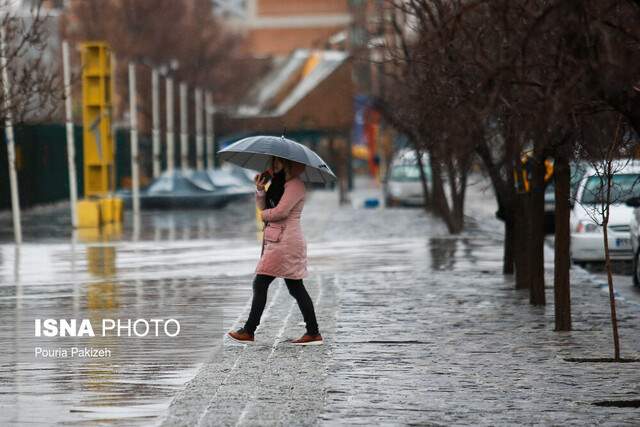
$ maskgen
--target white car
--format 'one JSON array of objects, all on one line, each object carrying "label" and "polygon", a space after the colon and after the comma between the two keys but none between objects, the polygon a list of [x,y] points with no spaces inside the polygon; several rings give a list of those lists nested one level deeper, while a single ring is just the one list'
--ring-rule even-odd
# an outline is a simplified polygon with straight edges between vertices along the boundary
[{"label": "white car", "polygon": [[627,201],[628,206],[633,207],[633,212],[630,224],[630,235],[632,247],[633,259],[633,269],[632,267],[633,282],[635,286],[640,286],[640,197],[633,197]]},{"label": "white car", "polygon": [[[396,155],[390,166],[385,184],[385,202],[386,206],[395,206],[399,205],[410,206],[419,206],[424,205],[424,200],[422,184],[420,177],[420,172],[415,151],[411,150],[403,150]],[[430,185],[431,179],[431,172],[428,154],[424,153],[422,155],[423,168],[427,181],[427,185]]]},{"label": "white car", "polygon": [[[589,167],[581,180],[576,193],[574,206],[571,212],[571,257],[574,262],[579,263],[605,260],[603,236],[602,227],[596,223],[602,221],[597,211],[604,194],[601,178],[592,167]],[[615,173],[612,180],[611,201],[608,230],[608,243],[611,259],[620,260],[632,260],[633,254],[630,233],[630,225],[633,215],[633,208],[625,204],[628,199],[640,195],[640,162],[616,161],[613,167]]]}]

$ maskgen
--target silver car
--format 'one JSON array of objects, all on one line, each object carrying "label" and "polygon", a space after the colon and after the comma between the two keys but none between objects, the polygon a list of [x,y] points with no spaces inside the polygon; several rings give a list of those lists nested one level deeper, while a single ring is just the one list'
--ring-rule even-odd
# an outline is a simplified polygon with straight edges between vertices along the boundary
[{"label": "silver car", "polygon": [[[388,171],[384,187],[386,206],[420,206],[424,205],[424,199],[419,167],[416,156],[415,151],[411,150],[403,150],[395,156]],[[422,155],[423,169],[427,179],[427,185],[430,186],[431,178],[431,172],[428,155],[426,153]]]}]

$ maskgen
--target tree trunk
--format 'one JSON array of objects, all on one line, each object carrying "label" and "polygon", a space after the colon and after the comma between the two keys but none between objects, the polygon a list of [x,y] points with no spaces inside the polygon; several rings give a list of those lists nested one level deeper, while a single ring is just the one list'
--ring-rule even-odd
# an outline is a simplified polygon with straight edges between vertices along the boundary
[{"label": "tree trunk", "polygon": [[456,228],[455,221],[453,220],[444,189],[444,180],[442,176],[442,166],[440,162],[436,157],[433,152],[431,152],[430,161],[432,173],[432,189],[431,196],[435,214],[444,221],[450,233],[455,234],[456,232]]},{"label": "tree trunk", "polygon": [[505,222],[505,235],[503,255],[503,274],[513,274],[515,270],[516,242],[516,227],[514,218],[515,214],[515,190],[512,170],[509,168],[506,179],[503,178],[500,172],[503,164],[496,164],[493,159],[490,151],[486,142],[476,143],[475,152],[481,160],[488,175],[491,181],[498,205],[497,217]]},{"label": "tree trunk", "polygon": [[[452,214],[454,221],[454,229],[453,234],[457,234],[461,233],[464,229],[464,201],[465,193],[464,188],[460,193],[456,195],[453,205],[453,210]],[[466,180],[466,176],[460,178]],[[461,185],[466,185],[466,181],[465,183]]]},{"label": "tree trunk", "polygon": [[422,157],[423,151],[418,148],[417,144],[414,144],[418,164],[421,183],[423,195],[424,203],[424,207],[426,211],[429,211],[431,207],[430,192],[428,186],[427,179],[426,175],[424,171],[424,163]]},{"label": "tree trunk", "polygon": [[[443,165],[438,161],[434,159],[433,153],[431,153],[432,183],[432,199],[436,214],[444,220],[450,234],[459,234],[464,229],[464,198],[466,187],[467,172],[468,164],[463,160],[456,167],[451,158],[447,159],[447,178],[443,180]],[[445,190],[445,181],[449,188],[451,196],[451,204],[447,198]]]},{"label": "tree trunk", "polygon": [[467,158],[463,158],[459,163],[457,167],[452,163],[449,169],[449,183],[452,195],[452,209],[451,214],[453,218],[454,226],[453,234],[458,234],[464,230],[464,209],[468,174],[469,162]]},{"label": "tree trunk", "polygon": [[431,191],[432,202],[435,211],[438,216],[446,221],[447,217],[448,217],[446,196],[444,190],[444,183],[442,177],[442,166],[434,153],[431,153],[430,158],[430,162],[432,174],[432,193]]},{"label": "tree trunk", "polygon": [[605,267],[607,274],[607,278],[610,302],[610,309],[614,346],[614,357],[615,361],[620,361],[620,348],[617,319],[615,295],[613,285],[612,270],[608,240],[608,226],[610,210],[610,196],[612,183],[611,180],[612,179],[611,166],[607,165],[606,170],[608,176],[605,176],[607,188],[607,192],[605,204],[603,208],[603,224],[602,222],[605,256]]},{"label": "tree trunk", "polygon": [[503,274],[513,274],[515,261],[514,257],[515,247],[515,227],[513,217],[513,213],[510,212],[505,215],[504,222],[504,227],[505,233],[503,255]]},{"label": "tree trunk", "polygon": [[348,158],[345,152],[347,148],[343,140],[339,140],[339,147],[337,151],[339,153],[338,158],[338,177],[338,184],[339,204],[343,205],[348,203],[348,199],[347,195],[348,191],[348,168],[347,164]]},{"label": "tree trunk", "polygon": [[572,330],[571,313],[570,282],[570,170],[568,159],[563,155],[558,155],[555,160],[554,170],[555,190],[555,219],[554,290],[555,324],[555,331],[568,331]]},{"label": "tree trunk", "polygon": [[[531,238],[530,243],[531,247],[530,260],[531,275],[530,302],[533,305],[546,305],[545,291],[544,268],[544,240],[545,236],[544,223],[544,180],[545,172],[544,157],[539,153],[534,153],[534,157],[530,162],[532,162],[532,183],[530,191],[530,209],[528,213],[531,221]],[[534,152],[538,150],[534,147]]]},{"label": "tree trunk", "polygon": [[514,221],[515,241],[514,247],[515,251],[516,285],[516,289],[528,289],[531,287],[530,250],[531,235],[530,230],[530,216],[527,212],[529,209],[529,193],[519,193],[517,196],[517,214]]}]

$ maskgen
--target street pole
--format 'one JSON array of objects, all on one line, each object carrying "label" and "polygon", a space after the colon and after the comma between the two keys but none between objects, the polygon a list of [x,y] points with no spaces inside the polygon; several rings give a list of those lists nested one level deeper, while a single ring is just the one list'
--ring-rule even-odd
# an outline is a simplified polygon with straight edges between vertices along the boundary
[{"label": "street pole", "polygon": [[[119,111],[116,110],[118,103],[111,102],[112,106],[109,110],[111,115],[111,134],[113,139],[112,150],[112,155],[111,162],[113,166],[113,170],[110,176],[109,191],[111,193],[115,192],[116,188],[117,166],[117,133],[116,124],[117,120],[115,120]],[[116,99],[116,91],[118,82],[117,79],[117,58],[115,52],[111,51],[110,58],[111,56],[111,85],[112,95],[111,100]]]},{"label": "street pole", "polygon": [[204,168],[203,138],[202,133],[202,91],[199,89],[195,89],[195,112],[196,134],[196,166],[197,170],[203,170]]},{"label": "street pole", "polygon": [[153,68],[152,73],[152,147],[153,169],[153,177],[156,178],[161,174],[161,161],[160,138],[160,123],[159,100],[159,74],[157,70]]},{"label": "street pole", "polygon": [[215,145],[214,124],[213,120],[214,108],[212,101],[212,97],[211,92],[207,91],[205,98],[206,139],[207,161],[207,168],[214,169],[216,165],[215,161],[217,154],[215,151]]},{"label": "street pole", "polygon": [[166,105],[167,135],[166,133],[167,141],[167,170],[171,176],[174,171],[174,110],[173,106],[174,102],[173,85],[173,80],[170,78],[166,78]]},{"label": "street pole", "polygon": [[138,217],[140,213],[139,182],[138,139],[137,120],[137,105],[136,82],[135,66],[133,63],[129,63],[129,103],[130,109],[131,155],[132,187],[133,209],[134,218]]},{"label": "street pole", "polygon": [[187,87],[186,83],[180,83],[180,148],[181,164],[181,168],[184,172],[188,167],[188,140],[187,117]]},{"label": "street pole", "polygon": [[[358,58],[365,53],[369,55],[368,51],[369,35],[367,27],[367,10],[369,2],[362,0],[349,0],[348,3],[352,18],[349,30],[349,41],[350,45],[349,49],[354,58]],[[355,94],[362,95],[371,93],[371,65],[368,61],[354,61],[352,77],[355,87]],[[354,177],[352,151],[353,141],[349,137],[347,140],[347,168],[348,190],[353,190],[354,182]]]},{"label": "street pole", "polygon": [[69,47],[67,40],[62,42],[63,60],[64,94],[65,98],[66,122],[66,134],[67,150],[68,172],[70,194],[71,220],[73,228],[77,228],[78,224],[77,207],[77,178],[75,160],[74,129],[72,113],[72,94],[70,78]]},{"label": "street pole", "polygon": [[10,95],[10,90],[8,74],[8,63],[6,53],[6,33],[3,25],[0,29],[0,54],[1,60],[3,89],[5,116],[5,128],[7,144],[8,160],[12,211],[14,232],[15,244],[19,246],[22,242],[22,236],[18,188],[17,175],[15,165],[15,148]]}]

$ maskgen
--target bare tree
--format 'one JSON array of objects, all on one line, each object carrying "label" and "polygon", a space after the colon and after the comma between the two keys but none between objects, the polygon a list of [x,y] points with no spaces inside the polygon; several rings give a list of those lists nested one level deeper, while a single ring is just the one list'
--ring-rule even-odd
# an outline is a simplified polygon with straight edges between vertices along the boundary
[{"label": "bare tree", "polygon": [[[10,0],[0,0],[0,9],[2,16],[0,24],[5,29],[7,46],[6,56],[7,60],[6,64],[9,80],[11,113],[15,122],[36,121],[42,121],[51,118],[59,108],[62,97],[62,85],[57,60],[53,59],[51,46],[47,43],[50,38],[51,20],[43,10],[40,1],[34,2],[29,8]],[[7,113],[2,105],[0,114],[3,118]]]},{"label": "bare tree", "polygon": [[[586,125],[604,112],[616,112],[637,132],[640,125],[640,62],[637,55],[640,45],[640,3],[630,0],[556,0],[541,2],[518,0],[469,1],[420,0],[388,1],[401,19],[391,20],[391,36],[387,42],[385,106],[390,122],[408,135],[415,145],[428,151],[435,162],[433,188],[429,196],[436,212],[445,217],[450,213],[442,203],[444,191],[441,182],[454,167],[445,165],[464,164],[469,148],[478,156],[492,184],[498,204],[498,216],[505,221],[503,273],[516,273],[516,288],[529,289],[531,304],[545,304],[544,263],[544,191],[547,184],[546,162],[553,158],[557,165],[555,276],[556,331],[571,329],[569,229],[570,165]],[[529,153],[526,168],[520,160],[525,152]],[[527,186],[522,185],[522,176],[528,177]],[[442,155],[458,161],[449,163]],[[611,134],[615,127],[606,126]]]},{"label": "bare tree", "polygon": [[629,197],[640,195],[640,179],[622,173],[628,166],[638,143],[632,136],[623,120],[623,116],[618,113],[604,113],[597,117],[589,117],[590,123],[584,123],[580,149],[580,155],[584,160],[588,161],[595,172],[594,176],[589,178],[584,188],[584,195],[578,202],[590,218],[602,231],[610,305],[610,309],[614,348],[614,361],[620,361],[620,348],[616,310],[616,306],[609,241],[609,223],[612,204],[624,203]]},{"label": "bare tree", "polygon": [[[464,114],[466,94],[457,88],[453,82],[463,73],[460,62],[450,58],[443,50],[443,42],[448,41],[442,34],[454,31],[447,23],[447,18],[459,2],[447,6],[445,2],[431,2],[415,0],[408,2],[391,2],[390,7],[390,26],[387,47],[390,59],[390,70],[384,77],[384,99],[380,100],[384,117],[408,136],[416,152],[427,152],[432,173],[431,188],[427,187],[426,176],[421,175],[425,204],[444,220],[450,232],[458,234],[464,227],[464,202],[468,172],[473,158],[473,146],[470,142],[477,133],[475,128],[451,126],[451,118]],[[407,22],[415,22],[415,32],[408,34],[405,26]],[[430,3],[438,3],[432,9]]]},{"label": "bare tree", "polygon": [[[548,141],[542,151],[543,156],[555,157],[556,163],[556,205],[556,234],[554,292],[556,308],[556,330],[569,330],[571,326],[569,276],[569,253],[568,200],[570,196],[568,162],[573,158],[579,138],[593,120],[602,121],[599,117],[604,112],[613,110],[625,117],[625,122],[637,128],[638,122],[633,105],[639,105],[638,92],[633,88],[637,85],[640,66],[636,53],[639,47],[640,33],[636,24],[640,16],[638,3],[625,0],[601,1],[554,1],[542,3],[527,28],[522,43],[523,61],[528,71],[524,81],[536,92],[543,94],[532,105],[543,105],[537,120],[530,121],[538,127],[536,133]],[[614,126],[605,126],[611,134],[597,142],[616,152],[609,140],[614,131]],[[608,156],[600,152],[596,158],[600,161]],[[546,136],[540,134],[540,130],[546,131]]]},{"label": "bare tree", "polygon": [[[265,68],[263,62],[255,62],[242,54],[242,36],[232,32],[223,25],[213,13],[211,2],[207,0],[188,0],[184,1],[162,0],[74,0],[65,14],[62,27],[68,38],[78,42],[89,40],[104,40],[110,44],[118,60],[117,81],[126,81],[127,71],[127,62],[131,61],[170,72],[174,80],[187,82],[190,86],[211,89],[216,103],[223,104],[236,99],[248,89],[255,76],[263,72]],[[141,99],[150,99],[151,73],[141,73],[139,87]],[[149,102],[141,104],[141,112],[145,119],[141,125],[145,132],[149,130],[151,107]],[[121,97],[124,103],[127,97]]]}]

